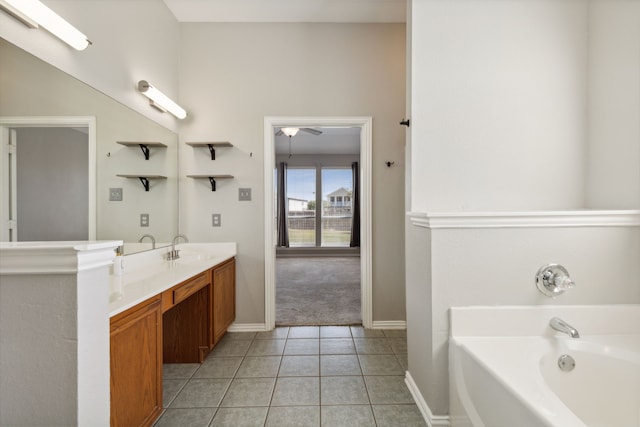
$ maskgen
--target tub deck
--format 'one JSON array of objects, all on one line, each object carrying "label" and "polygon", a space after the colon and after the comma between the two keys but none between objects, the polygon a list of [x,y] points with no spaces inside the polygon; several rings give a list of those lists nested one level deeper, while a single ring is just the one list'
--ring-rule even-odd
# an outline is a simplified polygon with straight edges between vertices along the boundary
[{"label": "tub deck", "polygon": [[[545,426],[556,427],[611,426],[640,427],[640,305],[619,305],[621,306],[485,307],[452,308],[452,334],[449,346],[451,415],[452,427],[473,426]],[[581,332],[581,338],[573,339],[548,328],[548,320],[554,316],[564,318]],[[561,372],[557,365],[557,358],[563,354],[571,354],[576,360],[576,369],[571,372]],[[624,333],[605,334],[606,329],[615,333],[617,328]],[[535,334],[541,327],[543,332]]]}]

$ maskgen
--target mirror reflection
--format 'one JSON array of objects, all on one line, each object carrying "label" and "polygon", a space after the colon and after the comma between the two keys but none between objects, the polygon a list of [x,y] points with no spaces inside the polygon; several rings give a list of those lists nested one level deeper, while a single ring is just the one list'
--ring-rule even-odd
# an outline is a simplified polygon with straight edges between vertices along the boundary
[{"label": "mirror reflection", "polygon": [[3,174],[0,180],[0,197],[2,201],[0,241],[87,240],[124,240],[125,254],[167,245],[177,233],[178,178],[177,173],[177,135],[129,108],[0,38],[0,61],[3,67],[0,82],[0,132],[3,144],[1,156]]}]

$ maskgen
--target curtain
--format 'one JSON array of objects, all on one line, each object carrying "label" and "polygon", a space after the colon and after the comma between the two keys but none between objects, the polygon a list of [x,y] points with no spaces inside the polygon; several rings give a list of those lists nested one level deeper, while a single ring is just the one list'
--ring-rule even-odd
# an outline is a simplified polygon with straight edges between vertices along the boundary
[{"label": "curtain", "polygon": [[360,204],[359,171],[359,162],[353,162],[352,165],[353,190],[352,197],[352,222],[350,243],[350,247],[360,247]]},{"label": "curtain", "polygon": [[277,246],[282,247],[289,247],[288,224],[288,214],[287,191],[286,185],[287,171],[287,163],[281,162],[278,167],[277,182],[277,215],[278,221],[277,228],[278,232],[277,239]]}]

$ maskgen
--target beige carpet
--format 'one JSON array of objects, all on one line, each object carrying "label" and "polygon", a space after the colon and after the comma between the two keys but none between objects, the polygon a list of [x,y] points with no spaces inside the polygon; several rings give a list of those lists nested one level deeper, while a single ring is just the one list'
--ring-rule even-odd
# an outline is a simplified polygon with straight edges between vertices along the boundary
[{"label": "beige carpet", "polygon": [[360,257],[302,257],[298,258],[276,258],[276,325],[346,325],[361,324],[360,271]]}]

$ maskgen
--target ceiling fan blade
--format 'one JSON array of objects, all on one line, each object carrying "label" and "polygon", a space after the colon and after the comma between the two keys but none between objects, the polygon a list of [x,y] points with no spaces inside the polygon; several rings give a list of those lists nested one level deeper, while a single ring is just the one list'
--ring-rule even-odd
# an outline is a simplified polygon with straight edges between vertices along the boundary
[{"label": "ceiling fan blade", "polygon": [[314,135],[318,135],[322,134],[322,131],[316,129],[310,128],[300,128],[300,131],[303,131]]},{"label": "ceiling fan blade", "polygon": [[280,136],[285,134],[283,132],[282,129],[279,129],[275,134],[276,136]]}]

